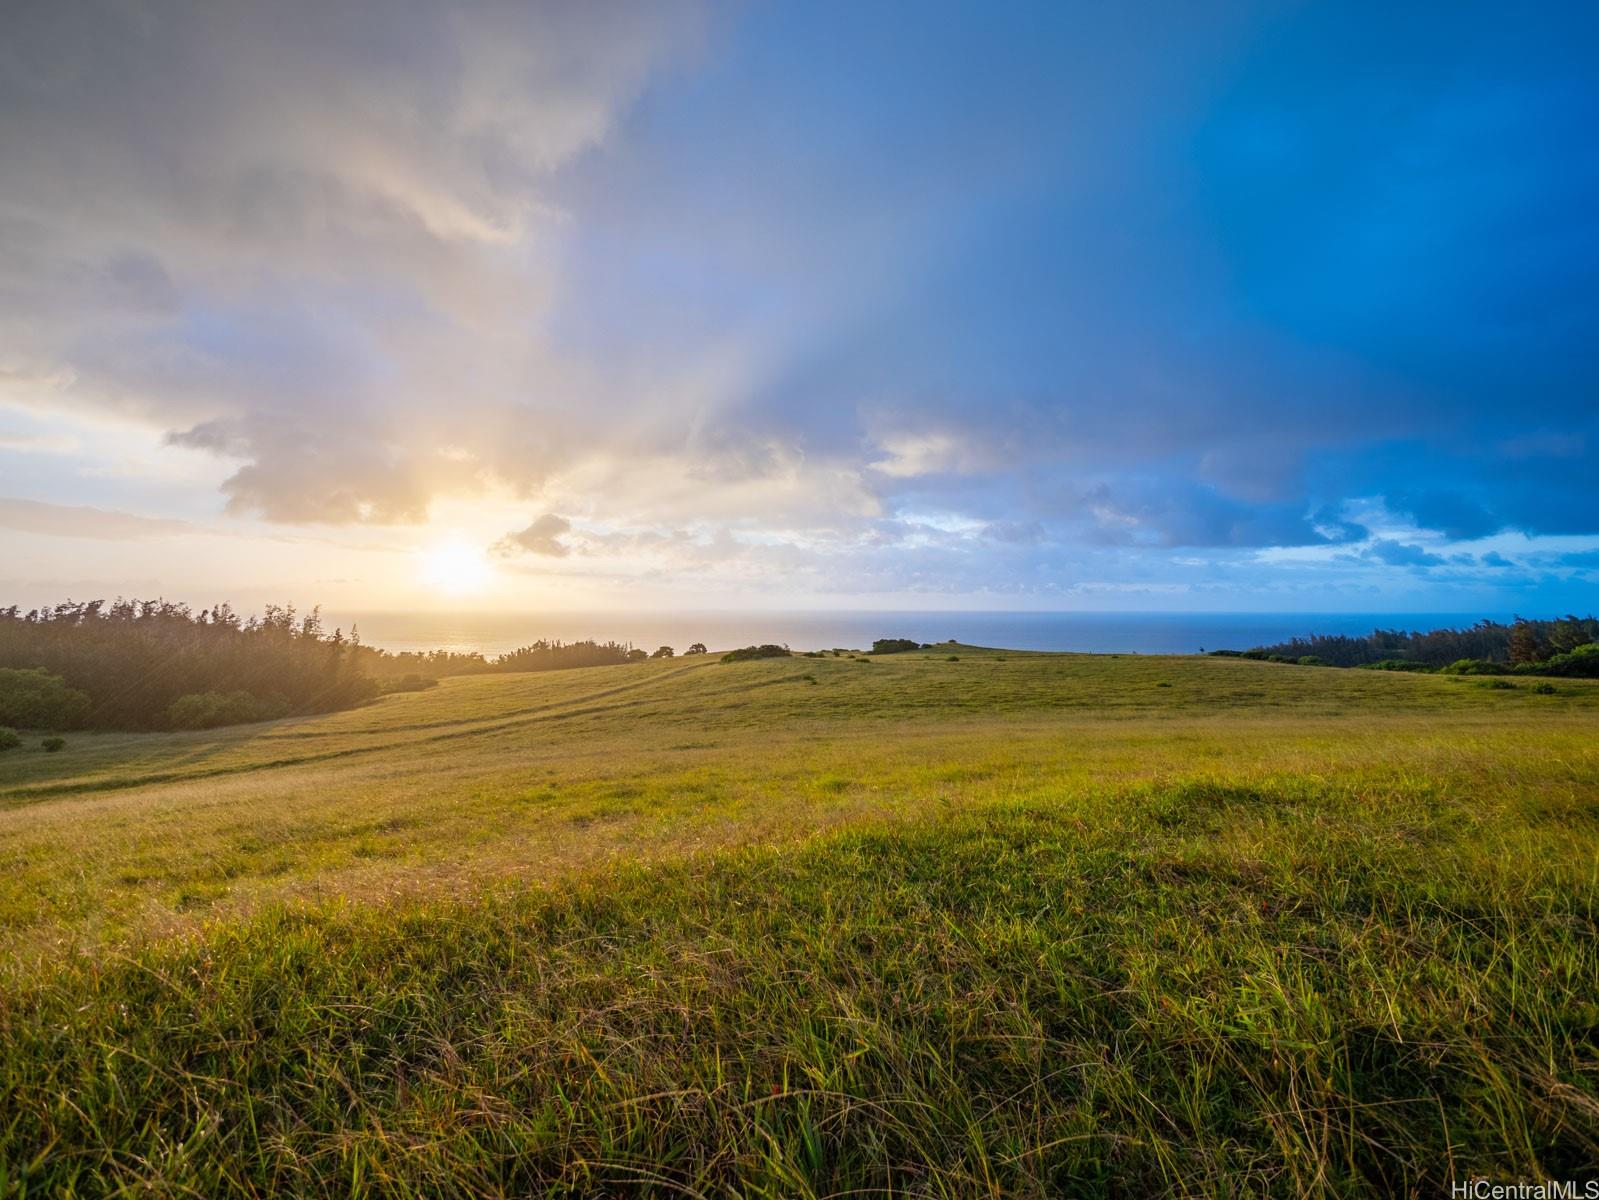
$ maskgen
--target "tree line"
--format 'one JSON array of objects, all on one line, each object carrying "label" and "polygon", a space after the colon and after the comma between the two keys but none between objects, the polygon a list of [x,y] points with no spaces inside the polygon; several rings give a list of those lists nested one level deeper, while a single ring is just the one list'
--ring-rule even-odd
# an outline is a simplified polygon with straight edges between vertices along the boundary
[{"label": "tree line", "polygon": [[[67,602],[24,612],[17,605],[0,609],[0,726],[36,729],[196,729],[348,708],[385,693],[426,688],[446,676],[540,671],[627,663],[674,654],[669,646],[649,653],[622,642],[540,640],[496,656],[448,651],[394,653],[360,644],[357,630],[326,629],[317,608],[302,614],[292,606],[267,606],[261,616],[243,617],[225,603],[198,610],[165,600]],[[704,644],[695,643],[689,653],[705,653]]]},{"label": "tree line", "polygon": [[1530,620],[1518,617],[1508,624],[1484,619],[1469,627],[1418,631],[1379,628],[1366,636],[1312,635],[1245,651],[1220,651],[1216,654],[1282,661],[1315,660],[1319,665],[1397,669],[1439,669],[1467,662],[1531,670],[1547,667],[1555,673],[1576,673],[1567,661],[1574,654],[1583,661],[1591,654],[1583,649],[1599,641],[1599,618],[1570,615],[1554,620]]},{"label": "tree line", "polygon": [[260,616],[242,617],[225,603],[197,611],[181,603],[119,599],[115,601],[70,602],[24,612],[15,606],[0,609],[0,725],[57,728],[193,728],[344,708],[374,696],[378,685],[360,669],[357,646],[339,630],[327,632],[317,609],[301,615],[293,606],[268,606]]}]

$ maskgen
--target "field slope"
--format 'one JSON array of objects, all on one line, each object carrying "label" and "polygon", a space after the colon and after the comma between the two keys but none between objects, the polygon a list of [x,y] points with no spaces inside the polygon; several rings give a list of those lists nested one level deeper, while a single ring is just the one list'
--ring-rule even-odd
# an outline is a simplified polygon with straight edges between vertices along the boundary
[{"label": "field slope", "polygon": [[817,1196],[1108,1194],[1446,1195],[1451,1180],[1588,1178],[1599,1155],[1599,687],[1561,680],[1552,694],[1458,678],[1319,669],[1229,659],[1031,654],[945,646],[933,653],[720,664],[711,657],[520,676],[460,678],[348,712],[198,734],[73,736],[57,755],[30,748],[0,754],[0,1196]]}]

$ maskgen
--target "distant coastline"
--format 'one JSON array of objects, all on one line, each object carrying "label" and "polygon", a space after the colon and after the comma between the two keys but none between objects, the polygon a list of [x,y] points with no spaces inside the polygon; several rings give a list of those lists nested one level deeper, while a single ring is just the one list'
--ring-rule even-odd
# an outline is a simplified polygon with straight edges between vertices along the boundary
[{"label": "distant coastline", "polygon": [[1028,650],[1162,654],[1250,648],[1312,634],[1366,635],[1376,628],[1428,629],[1471,625],[1485,616],[1508,621],[1510,613],[1316,613],[908,612],[858,611],[688,612],[656,615],[618,613],[368,613],[327,610],[324,615],[328,626],[357,627],[363,643],[394,651],[448,650],[498,655],[541,638],[618,640],[647,648],[703,642],[715,648],[774,642],[799,650],[868,646],[879,637],[901,637]]}]

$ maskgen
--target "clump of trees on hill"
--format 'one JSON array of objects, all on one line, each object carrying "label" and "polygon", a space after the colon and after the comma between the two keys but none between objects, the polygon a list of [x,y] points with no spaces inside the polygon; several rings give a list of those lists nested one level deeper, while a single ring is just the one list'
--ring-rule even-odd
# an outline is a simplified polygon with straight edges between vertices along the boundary
[{"label": "clump of trees on hill", "polygon": [[1302,664],[1400,671],[1439,671],[1458,674],[1516,673],[1599,676],[1599,618],[1569,615],[1555,620],[1528,620],[1519,617],[1509,624],[1484,620],[1464,629],[1443,629],[1424,632],[1379,629],[1366,636],[1316,635],[1244,651],[1217,651],[1213,654]]},{"label": "clump of trees on hill", "polygon": [[478,653],[445,651],[419,652],[392,652],[361,645],[357,652],[361,668],[387,690],[402,690],[389,686],[389,680],[408,679],[436,680],[447,676],[540,671],[619,664],[639,661],[647,657],[647,652],[624,643],[587,640],[572,642],[541,640],[491,658]]},{"label": "clump of trees on hill", "polygon": [[749,646],[733,650],[723,654],[719,660],[723,663],[728,663],[758,659],[791,656],[792,652],[786,645],[764,644]]},{"label": "clump of trees on hill", "polygon": [[871,653],[880,654],[897,653],[922,649],[931,648],[911,639],[895,638],[878,639],[873,642]]},{"label": "clump of trees on hill", "polygon": [[327,633],[316,610],[301,615],[292,607],[268,606],[262,616],[243,619],[225,604],[195,612],[189,606],[165,601],[66,602],[24,613],[14,606],[0,611],[0,722],[35,728],[192,728],[347,707],[375,695],[376,683],[360,670],[357,646],[339,630]]},{"label": "clump of trees on hill", "polygon": [[[121,600],[71,603],[23,612],[18,607],[0,608],[0,725],[36,729],[198,729],[347,708],[384,694],[428,689],[445,676],[541,671],[640,662],[651,656],[645,650],[620,642],[541,640],[494,657],[453,651],[390,652],[360,644],[357,632],[326,631],[318,609],[300,615],[293,606],[268,606],[260,617],[242,617],[224,603],[197,612],[178,602]],[[671,657],[671,648],[662,646],[653,657]],[[695,642],[690,653],[705,653],[704,644]]]}]

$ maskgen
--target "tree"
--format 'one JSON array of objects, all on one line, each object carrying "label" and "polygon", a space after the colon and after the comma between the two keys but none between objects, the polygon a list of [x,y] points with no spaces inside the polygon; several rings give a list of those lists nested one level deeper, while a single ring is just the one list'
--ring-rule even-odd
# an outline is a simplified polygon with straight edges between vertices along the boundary
[{"label": "tree", "polygon": [[705,644],[701,642],[695,642],[688,647],[686,653],[690,655],[703,654],[707,653],[707,648]]},{"label": "tree", "polygon": [[673,658],[675,653],[671,646],[662,645],[649,657],[656,658]]},{"label": "tree", "polygon": [[1548,657],[1536,624],[1517,617],[1511,631],[1509,641],[1509,656],[1512,663],[1534,663]]}]

